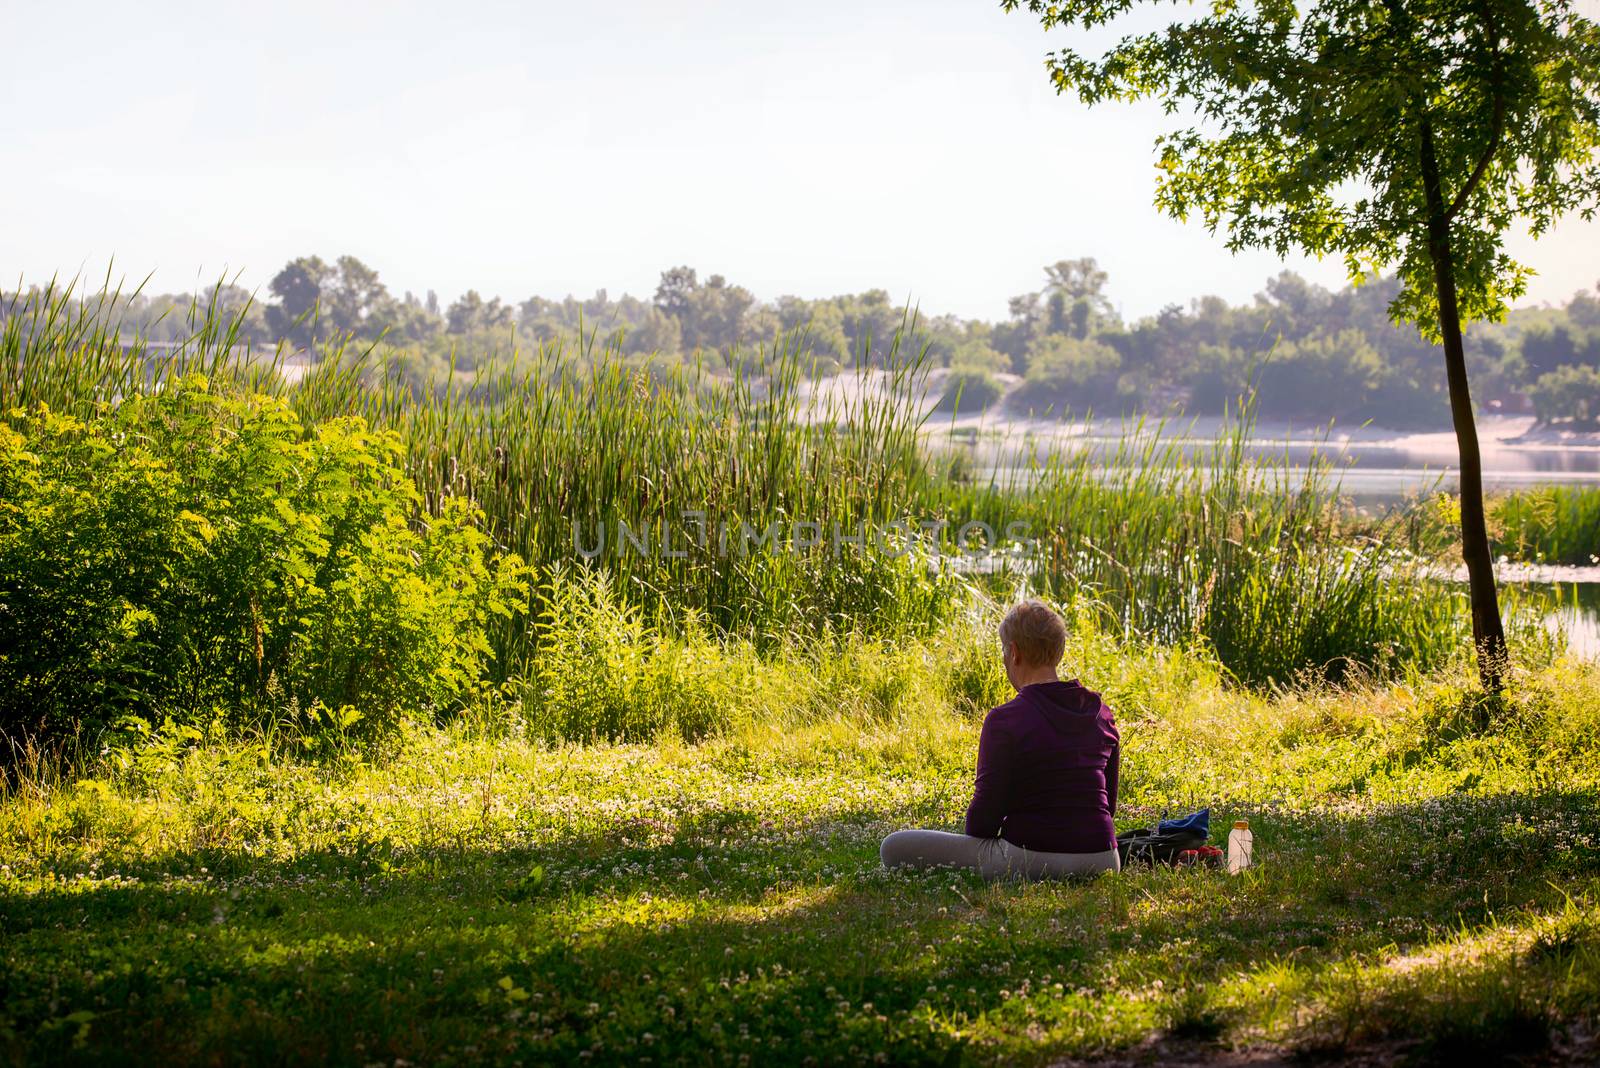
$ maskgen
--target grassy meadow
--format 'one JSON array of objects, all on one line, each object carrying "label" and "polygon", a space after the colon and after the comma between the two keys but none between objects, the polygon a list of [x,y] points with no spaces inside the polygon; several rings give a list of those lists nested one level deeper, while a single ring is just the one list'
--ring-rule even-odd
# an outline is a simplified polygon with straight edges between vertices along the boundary
[{"label": "grassy meadow", "polygon": [[[1144,869],[1086,882],[987,885],[969,874],[887,874],[877,862],[878,839],[900,825],[960,826],[979,720],[932,687],[880,704],[878,648],[847,654],[826,710],[803,701],[703,743],[553,744],[484,721],[412,730],[393,756],[372,762],[350,753],[318,763],[281,760],[269,741],[154,740],[104,759],[91,777],[61,781],[39,768],[6,802],[0,864],[2,1047],[14,1063],[568,1063],[1031,1063],[1115,1054],[1154,1061],[1257,1047],[1339,1056],[1381,1047],[1419,1061],[1576,1050],[1600,1003],[1600,832],[1595,753],[1600,678],[1567,662],[1517,677],[1516,693],[1480,732],[1466,679],[1243,695],[1191,660],[1087,639],[1080,630],[1070,653],[1117,704],[1126,744],[1123,827],[1211,802],[1217,819],[1250,818],[1261,861],[1249,874]],[[925,681],[936,650],[912,645],[896,653]]]},{"label": "grassy meadow", "polygon": [[[1245,452],[1249,407],[1209,455],[1188,459],[1159,426],[1133,427],[1117,458],[1046,454],[1018,481],[988,483],[925,451],[909,389],[810,407],[803,336],[745,358],[664,371],[601,350],[547,351],[420,391],[387,377],[383,351],[335,351],[298,383],[238,358],[229,322],[203,318],[176,356],[124,344],[101,304],[62,293],[0,328],[0,722],[9,742],[0,777],[0,1057],[11,1063],[653,1064],[1203,1062],[1229,1056],[1592,1062],[1600,989],[1600,669],[1567,656],[1531,602],[1508,597],[1513,681],[1498,699],[1476,691],[1460,590],[1430,577],[1452,548],[1440,501],[1357,517],[1329,472],[1301,480]],[[1259,864],[1239,877],[1185,868],[1035,885],[882,870],[877,842],[899,826],[960,827],[983,712],[1008,696],[993,629],[1003,605],[1025,590],[1052,598],[1070,621],[1066,671],[1105,693],[1124,733],[1122,828],[1211,805],[1214,828],[1249,817]],[[1530,498],[1500,505],[1531,557],[1581,554],[1592,505]],[[902,553],[803,539],[730,552],[700,531],[870,527],[910,522]],[[618,547],[583,561],[573,523],[587,534],[622,523],[675,553]],[[959,541],[968,521],[1026,526],[973,568]],[[910,340],[889,381],[920,373]]]}]

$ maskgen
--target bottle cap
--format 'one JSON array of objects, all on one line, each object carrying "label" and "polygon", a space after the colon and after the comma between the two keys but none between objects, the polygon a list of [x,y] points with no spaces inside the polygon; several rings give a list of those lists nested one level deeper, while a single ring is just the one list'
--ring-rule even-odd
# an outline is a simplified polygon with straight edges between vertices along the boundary
[{"label": "bottle cap", "polygon": [[1240,819],[1235,821],[1233,825],[1235,829],[1245,830],[1249,829],[1249,825],[1248,820]]}]

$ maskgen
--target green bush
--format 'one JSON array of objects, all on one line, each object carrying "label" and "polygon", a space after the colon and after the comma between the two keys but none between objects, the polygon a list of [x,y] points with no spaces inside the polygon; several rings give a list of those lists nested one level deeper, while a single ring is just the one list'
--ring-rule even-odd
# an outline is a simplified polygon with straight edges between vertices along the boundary
[{"label": "green bush", "polygon": [[1333,415],[1364,410],[1382,383],[1385,369],[1382,358],[1360,331],[1349,329],[1333,334],[1321,333],[1295,341],[1281,343],[1263,360],[1256,377],[1262,405],[1277,413],[1323,419]]},{"label": "green bush", "polygon": [[1189,389],[1188,408],[1195,412],[1222,412],[1251,390],[1251,375],[1261,354],[1229,345],[1203,344],[1198,345],[1190,362],[1187,374]]},{"label": "green bush", "polygon": [[521,563],[509,557],[490,567],[478,512],[462,500],[446,502],[437,518],[417,523],[419,495],[401,464],[401,441],[354,418],[333,419],[308,432],[280,399],[229,396],[193,377],[151,395],[135,395],[85,421],[37,408],[0,429],[0,729],[15,735],[95,731],[126,716],[199,724],[291,716],[372,737],[393,728],[408,710],[437,714],[478,683],[489,653],[483,632],[489,613],[505,613],[520,584]]},{"label": "green bush", "polygon": [[1546,423],[1570,421],[1585,425],[1592,425],[1600,420],[1600,368],[1568,365],[1542,375],[1536,380],[1529,392],[1539,418]]},{"label": "green bush", "polygon": [[1075,338],[1064,334],[1053,334],[1044,338],[1033,351],[1023,384],[1011,397],[1009,404],[1020,411],[1047,409],[1084,411],[1099,405],[1116,405],[1127,399],[1121,392],[1122,358],[1115,348],[1099,340]]},{"label": "green bush", "polygon": [[1001,397],[1003,391],[998,382],[986,371],[969,368],[953,368],[950,373],[936,411],[965,413],[985,411]]}]

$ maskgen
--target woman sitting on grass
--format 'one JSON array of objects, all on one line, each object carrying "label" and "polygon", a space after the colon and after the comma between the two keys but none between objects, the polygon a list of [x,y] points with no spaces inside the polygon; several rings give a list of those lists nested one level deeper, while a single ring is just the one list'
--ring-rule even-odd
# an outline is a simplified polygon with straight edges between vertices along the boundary
[{"label": "woman sitting on grass", "polygon": [[989,878],[1011,874],[1034,878],[1120,870],[1113,820],[1118,789],[1119,735],[1110,710],[1097,694],[1074,681],[1059,681],[1057,671],[1066,643],[1066,627],[1059,615],[1039,600],[1028,600],[1011,608],[999,627],[1004,666],[1018,697],[988,712],[980,734],[974,795],[966,814],[965,835],[925,829],[892,832],[881,844],[881,859],[887,867],[957,866],[975,869]]}]

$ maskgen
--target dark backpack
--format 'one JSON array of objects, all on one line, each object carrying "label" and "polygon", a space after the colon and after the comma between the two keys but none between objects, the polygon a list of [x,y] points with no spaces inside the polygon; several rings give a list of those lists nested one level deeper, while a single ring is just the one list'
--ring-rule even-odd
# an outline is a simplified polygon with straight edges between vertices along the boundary
[{"label": "dark backpack", "polygon": [[1122,866],[1126,867],[1133,863],[1176,865],[1180,853],[1206,845],[1209,837],[1206,832],[1196,829],[1183,829],[1165,832],[1147,829],[1138,829],[1117,835],[1117,846]]}]

